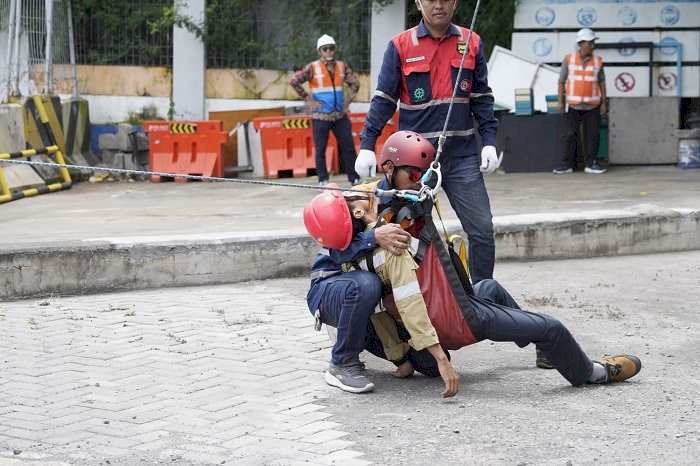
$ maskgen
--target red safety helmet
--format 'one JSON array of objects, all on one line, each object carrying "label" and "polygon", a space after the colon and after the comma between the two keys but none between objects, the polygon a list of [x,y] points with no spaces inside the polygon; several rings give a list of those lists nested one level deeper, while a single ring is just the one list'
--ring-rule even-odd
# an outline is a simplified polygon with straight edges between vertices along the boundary
[{"label": "red safety helmet", "polygon": [[[327,190],[314,197],[304,209],[304,224],[310,236],[324,247],[343,251],[351,243],[353,231],[352,221],[347,203],[341,192]],[[331,183],[326,187],[338,188],[337,184]]]},{"label": "red safety helmet", "polygon": [[419,168],[424,172],[435,159],[436,151],[432,144],[425,138],[416,132],[403,130],[396,132],[388,138],[383,147],[380,160],[380,166],[390,160],[396,166],[410,166]]}]

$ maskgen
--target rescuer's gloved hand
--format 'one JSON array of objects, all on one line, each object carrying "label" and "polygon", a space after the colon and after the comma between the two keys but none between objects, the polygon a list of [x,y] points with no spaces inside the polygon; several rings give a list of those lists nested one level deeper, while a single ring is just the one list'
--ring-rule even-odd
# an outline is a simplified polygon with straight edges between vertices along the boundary
[{"label": "rescuer's gloved hand", "polygon": [[501,161],[502,161],[503,153],[498,157],[495,146],[484,146],[481,153],[481,162],[480,171],[485,174],[489,174],[493,173],[496,169],[500,167]]},{"label": "rescuer's gloved hand", "polygon": [[365,149],[361,149],[356,159],[355,164],[355,170],[358,175],[362,178],[370,178],[376,176],[376,156],[374,151],[369,150]]}]

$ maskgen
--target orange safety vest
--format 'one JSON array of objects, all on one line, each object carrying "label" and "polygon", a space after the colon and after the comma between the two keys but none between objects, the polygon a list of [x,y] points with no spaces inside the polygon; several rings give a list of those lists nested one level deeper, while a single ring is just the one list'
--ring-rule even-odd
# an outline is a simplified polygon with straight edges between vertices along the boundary
[{"label": "orange safety vest", "polygon": [[325,62],[318,60],[312,63],[314,75],[310,82],[311,93],[315,100],[321,102],[321,106],[315,111],[319,113],[324,113],[341,112],[344,107],[344,96],[343,87],[345,76],[345,64],[340,61],[335,61],[334,68],[334,75],[332,79]]},{"label": "orange safety vest", "polygon": [[603,65],[603,59],[597,55],[593,55],[592,60],[589,60],[588,66],[584,66],[580,54],[577,52],[566,55],[563,65],[568,66],[568,71],[566,85],[566,100],[567,104],[575,106],[583,105],[587,107],[594,108],[601,104],[601,87],[599,81],[599,75]]}]

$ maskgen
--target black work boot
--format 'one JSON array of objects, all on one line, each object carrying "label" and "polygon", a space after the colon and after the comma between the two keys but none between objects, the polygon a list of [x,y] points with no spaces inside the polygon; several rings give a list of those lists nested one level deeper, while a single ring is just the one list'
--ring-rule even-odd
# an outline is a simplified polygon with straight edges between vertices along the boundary
[{"label": "black work boot", "polygon": [[536,348],[536,365],[538,368],[545,369],[554,369],[554,367],[544,354],[539,348]]}]

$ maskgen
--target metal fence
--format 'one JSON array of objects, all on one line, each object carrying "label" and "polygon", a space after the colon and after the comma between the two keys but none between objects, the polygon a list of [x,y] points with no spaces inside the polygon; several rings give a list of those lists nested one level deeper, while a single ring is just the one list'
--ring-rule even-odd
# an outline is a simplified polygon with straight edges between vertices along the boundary
[{"label": "metal fence", "polygon": [[121,0],[109,2],[74,2],[73,11],[77,49],[77,64],[104,65],[172,66],[172,27],[158,28],[154,26],[162,20],[168,8],[173,7],[173,0]]},{"label": "metal fence", "polygon": [[318,56],[315,47],[317,38],[324,34],[332,35],[338,44],[338,56],[347,62],[357,71],[368,71],[370,66],[370,36],[371,0],[327,0],[323,2],[300,0],[257,0],[253,1],[229,0],[211,0],[208,5],[206,34],[208,66],[212,68],[263,68],[285,70],[297,69]]},{"label": "metal fence", "polygon": [[4,47],[1,77],[2,83],[1,97],[4,102],[9,95],[29,95],[41,91],[48,93],[72,93],[76,88],[75,69],[71,66],[69,4],[69,0],[54,0],[50,3],[43,0],[0,0],[0,36]]},{"label": "metal fence", "polygon": [[[208,0],[206,8],[206,27],[203,35],[207,46],[207,65],[212,68],[240,68],[247,69],[264,68],[286,70],[298,68],[315,56],[315,42],[321,34],[332,34],[339,43],[339,56],[360,72],[369,70],[370,0],[327,0],[323,2],[308,0]],[[173,0],[121,0],[117,2],[75,2],[74,9],[78,64],[132,65],[172,67],[172,28],[154,28],[154,24],[162,21],[167,9],[173,6]]]}]

